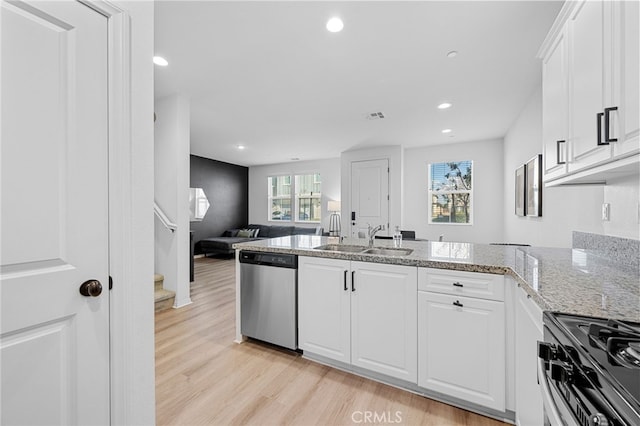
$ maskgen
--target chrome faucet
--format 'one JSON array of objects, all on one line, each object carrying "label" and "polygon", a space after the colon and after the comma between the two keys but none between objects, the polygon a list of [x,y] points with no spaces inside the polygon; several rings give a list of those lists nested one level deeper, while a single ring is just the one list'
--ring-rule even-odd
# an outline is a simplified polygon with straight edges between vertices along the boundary
[{"label": "chrome faucet", "polygon": [[373,229],[369,223],[368,226],[368,232],[369,244],[368,242],[369,247],[373,247],[374,241],[374,237],[377,232],[385,229],[384,225],[379,225],[374,228]]},{"label": "chrome faucet", "polygon": [[440,234],[442,235],[439,235],[438,241],[441,242],[443,242],[444,236],[444,234]]}]

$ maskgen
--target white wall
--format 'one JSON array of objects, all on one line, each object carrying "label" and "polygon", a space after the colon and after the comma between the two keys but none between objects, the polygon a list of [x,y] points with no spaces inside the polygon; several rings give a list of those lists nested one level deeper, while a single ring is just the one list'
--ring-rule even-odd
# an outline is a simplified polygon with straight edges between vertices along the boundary
[{"label": "white wall", "polygon": [[[503,175],[502,171],[503,153],[503,141],[498,140],[479,141],[406,149],[404,153],[404,208],[403,229],[416,231],[416,237],[437,240],[440,235],[444,235],[444,241],[460,241],[480,243],[503,242],[503,236]],[[473,193],[472,198],[473,224],[428,224],[428,218],[430,207],[430,201],[428,195],[428,163],[459,161],[473,160]]]},{"label": "white wall", "polygon": [[190,173],[190,107],[188,99],[180,95],[172,95],[155,101],[155,111],[157,118],[155,125],[155,201],[165,213],[171,222],[178,226],[174,233],[164,227],[156,216],[155,221],[155,272],[164,275],[164,288],[176,292],[174,307],[180,307],[191,303],[189,275],[190,275],[189,210],[188,195]]},{"label": "white wall", "polygon": [[[304,227],[314,227],[318,224],[298,223],[277,221],[269,223],[268,188],[268,176],[320,173],[322,182],[321,213],[322,217],[321,226],[328,232],[330,214],[327,210],[327,204],[329,200],[340,200],[340,158],[331,159],[312,161],[300,161],[269,165],[249,167],[249,223],[271,225],[292,225]],[[345,225],[344,219],[342,221],[343,230]]]},{"label": "white wall", "polygon": [[347,236],[351,235],[351,228],[350,213],[352,209],[350,205],[351,187],[351,163],[355,161],[361,161],[381,159],[389,159],[389,229],[379,232],[378,235],[392,235],[395,226],[399,226],[404,229],[402,221],[402,209],[404,193],[403,188],[403,172],[404,151],[400,145],[369,148],[343,152],[340,159],[341,165],[341,190],[343,195],[342,210],[342,235]]},{"label": "white wall", "polygon": [[507,132],[504,142],[504,167],[505,183],[504,187],[505,213],[504,227],[505,231],[505,241],[510,242],[552,247],[571,247],[572,231],[578,231],[603,234],[604,228],[600,217],[604,194],[603,186],[574,186],[543,188],[542,196],[543,202],[543,217],[517,217],[514,212],[514,182],[515,170],[535,155],[542,152],[542,95],[540,87],[532,95],[526,106]]}]

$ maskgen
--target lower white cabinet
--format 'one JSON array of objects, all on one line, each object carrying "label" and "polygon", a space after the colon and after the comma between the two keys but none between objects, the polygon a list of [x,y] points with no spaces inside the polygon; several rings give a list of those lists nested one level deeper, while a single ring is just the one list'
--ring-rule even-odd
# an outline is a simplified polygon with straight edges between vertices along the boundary
[{"label": "lower white cabinet", "polygon": [[535,302],[530,299],[522,288],[517,288],[515,300],[516,304],[515,315],[516,324],[515,331],[515,388],[516,424],[522,426],[543,425],[543,406],[542,397],[537,379],[537,341],[543,340],[542,311]]},{"label": "lower white cabinet", "polygon": [[305,351],[414,383],[417,381],[417,267],[404,266],[308,257],[299,257],[298,288],[299,347]]},{"label": "lower white cabinet", "polygon": [[331,359],[347,363],[351,362],[350,293],[350,261],[342,260],[307,257],[299,257],[298,284],[298,345],[302,350],[311,352]]},{"label": "lower white cabinet", "polygon": [[505,315],[504,302],[446,294],[420,291],[418,295],[418,386],[500,411],[505,410]]}]

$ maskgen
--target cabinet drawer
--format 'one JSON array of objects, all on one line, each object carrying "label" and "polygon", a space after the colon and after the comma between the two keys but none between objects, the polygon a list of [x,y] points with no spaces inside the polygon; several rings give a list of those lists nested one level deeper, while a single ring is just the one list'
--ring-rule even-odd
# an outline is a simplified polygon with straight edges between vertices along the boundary
[{"label": "cabinet drawer", "polygon": [[500,275],[481,273],[428,268],[418,268],[418,290],[486,299],[500,301],[504,301],[504,276]]}]

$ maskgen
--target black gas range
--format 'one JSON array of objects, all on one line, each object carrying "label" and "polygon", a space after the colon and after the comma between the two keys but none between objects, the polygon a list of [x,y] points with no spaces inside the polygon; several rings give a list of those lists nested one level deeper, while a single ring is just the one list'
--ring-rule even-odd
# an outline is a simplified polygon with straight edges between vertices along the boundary
[{"label": "black gas range", "polygon": [[544,312],[544,342],[538,342],[539,360],[538,374],[543,396],[545,412],[545,423],[551,425],[584,426],[607,425],[640,425],[640,323],[620,321],[550,312]]}]

